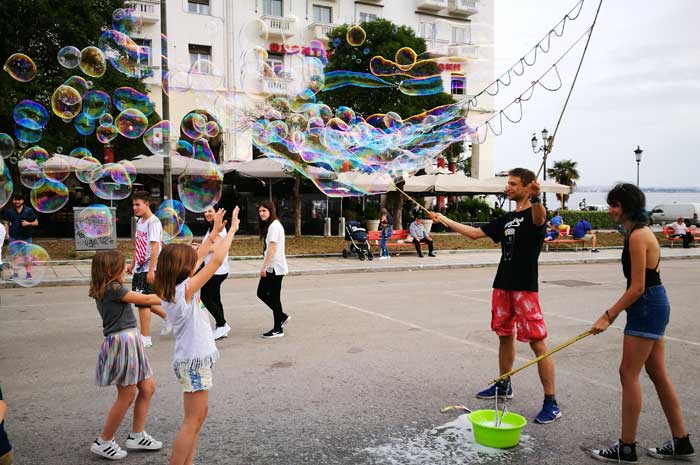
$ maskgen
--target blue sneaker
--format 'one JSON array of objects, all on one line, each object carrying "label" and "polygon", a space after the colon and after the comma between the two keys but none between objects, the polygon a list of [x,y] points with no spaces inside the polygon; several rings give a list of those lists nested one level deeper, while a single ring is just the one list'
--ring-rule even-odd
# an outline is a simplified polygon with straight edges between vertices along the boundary
[{"label": "blue sneaker", "polygon": [[497,393],[499,398],[504,398],[511,399],[514,397],[513,394],[512,386],[510,381],[499,381],[488,388],[477,393],[475,398],[482,399],[495,399]]},{"label": "blue sneaker", "polygon": [[542,409],[536,417],[534,421],[540,424],[547,424],[552,423],[556,420],[562,416],[561,412],[556,402],[557,401],[551,401],[545,400]]}]

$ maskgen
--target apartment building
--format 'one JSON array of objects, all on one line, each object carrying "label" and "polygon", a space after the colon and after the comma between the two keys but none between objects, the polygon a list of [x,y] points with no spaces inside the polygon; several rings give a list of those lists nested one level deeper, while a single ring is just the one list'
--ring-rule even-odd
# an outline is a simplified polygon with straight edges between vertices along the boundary
[{"label": "apartment building", "polygon": [[[195,70],[205,78],[209,76],[219,92],[236,93],[240,87],[241,55],[252,43],[267,50],[270,67],[283,67],[298,51],[284,46],[292,36],[295,43],[305,44],[314,39],[328,43],[327,33],[339,24],[358,24],[378,18],[384,18],[398,24],[409,26],[425,39],[429,50],[435,55],[460,58],[440,64],[443,74],[443,89],[458,99],[467,99],[481,90],[494,79],[494,0],[167,0],[168,59],[171,69],[186,69],[193,65],[202,68]],[[144,52],[143,73],[146,82],[151,88],[151,98],[161,106],[161,45],[160,2],[156,0],[132,0],[131,4],[144,25],[132,35]],[[253,155],[249,135],[223,127],[223,160],[247,160]],[[481,144],[472,144],[472,176],[477,177],[493,176],[493,137]],[[178,122],[185,114],[197,108],[198,99],[202,97],[191,92],[170,92],[170,118]],[[267,93],[285,95],[289,84],[282,78],[261,79],[260,84]],[[476,124],[492,111],[493,102],[487,98],[479,98],[479,109],[470,113],[470,122]],[[310,52],[302,47],[302,53]]]}]

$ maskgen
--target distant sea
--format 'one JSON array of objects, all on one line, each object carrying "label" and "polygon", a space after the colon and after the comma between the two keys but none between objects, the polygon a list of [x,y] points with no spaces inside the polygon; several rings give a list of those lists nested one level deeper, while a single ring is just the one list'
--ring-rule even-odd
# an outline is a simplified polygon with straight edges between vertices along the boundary
[{"label": "distant sea", "polygon": [[[700,203],[700,192],[665,192],[654,191],[645,193],[647,205],[647,209],[650,210],[656,205],[666,203]],[[587,205],[606,205],[607,191],[576,191],[570,195],[567,205],[571,210],[579,210],[579,203],[585,198]],[[548,209],[554,209],[560,206],[555,194],[548,193],[547,196]]]}]

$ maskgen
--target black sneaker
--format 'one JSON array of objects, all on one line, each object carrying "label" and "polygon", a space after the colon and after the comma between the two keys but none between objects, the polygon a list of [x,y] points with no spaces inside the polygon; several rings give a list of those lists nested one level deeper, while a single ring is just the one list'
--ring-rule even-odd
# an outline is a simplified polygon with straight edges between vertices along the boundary
[{"label": "black sneaker", "polygon": [[636,452],[636,443],[628,444],[623,444],[621,440],[609,447],[610,448],[599,450],[593,449],[589,451],[592,458],[600,461],[618,463],[630,463],[637,464],[638,460]]},{"label": "black sneaker", "polygon": [[482,399],[495,399],[498,394],[499,399],[503,398],[510,399],[514,398],[512,386],[510,380],[502,380],[492,385],[488,388],[477,393],[475,398]]},{"label": "black sneaker", "polygon": [[689,436],[686,436],[682,438],[675,438],[671,441],[667,441],[662,447],[647,449],[647,454],[653,457],[661,459],[692,460],[690,458],[695,456],[694,448],[689,440]]},{"label": "black sneaker", "polygon": [[284,337],[284,333],[282,329],[277,330],[273,329],[261,335],[262,338],[271,338]]},{"label": "black sneaker", "polygon": [[419,253],[418,256],[418,257],[423,258],[424,256],[424,254],[423,253]]},{"label": "black sneaker", "polygon": [[284,318],[281,323],[281,326],[284,326],[289,320],[290,322],[291,317],[287,314],[286,315],[285,313]]},{"label": "black sneaker", "polygon": [[430,257],[436,257],[436,253],[434,252],[432,252],[427,255]]}]

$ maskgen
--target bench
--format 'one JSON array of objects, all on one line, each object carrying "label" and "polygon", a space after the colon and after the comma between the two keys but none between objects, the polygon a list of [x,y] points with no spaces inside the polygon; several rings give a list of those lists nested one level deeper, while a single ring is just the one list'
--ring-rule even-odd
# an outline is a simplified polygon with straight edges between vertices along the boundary
[{"label": "bench", "polygon": [[559,236],[554,240],[548,241],[544,241],[545,252],[549,252],[549,245],[554,245],[557,251],[559,244],[574,244],[574,250],[577,251],[580,245],[581,249],[583,249],[585,245],[585,241],[582,239],[574,239],[570,232],[570,228],[567,224],[565,227],[560,227],[559,232]]},{"label": "bench", "polygon": [[[387,238],[387,249],[408,247],[413,250],[416,250],[412,239],[406,240],[412,236],[410,236],[408,230],[393,230],[391,237]],[[381,239],[381,231],[368,231],[368,240],[374,245],[378,246]],[[421,243],[421,247],[428,247],[427,243]]]},{"label": "bench", "polygon": [[[671,247],[674,247],[675,243],[679,241],[682,245],[683,239],[684,238],[680,237],[671,237],[673,234],[673,230],[672,226],[664,226],[663,230],[663,234],[666,240],[670,242]],[[696,236],[696,231],[695,227],[691,227],[687,229],[694,237],[694,241],[700,241],[700,237]]]}]

